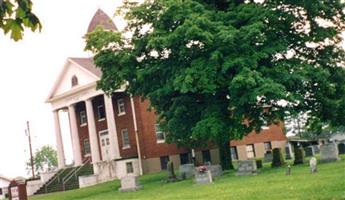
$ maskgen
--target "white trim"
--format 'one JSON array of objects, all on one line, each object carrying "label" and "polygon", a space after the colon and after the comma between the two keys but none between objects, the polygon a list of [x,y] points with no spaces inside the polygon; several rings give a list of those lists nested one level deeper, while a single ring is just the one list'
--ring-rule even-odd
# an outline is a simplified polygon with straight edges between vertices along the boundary
[{"label": "white trim", "polygon": [[103,129],[105,130],[98,131],[99,136],[101,136],[102,133],[108,132],[109,135],[108,129]]}]

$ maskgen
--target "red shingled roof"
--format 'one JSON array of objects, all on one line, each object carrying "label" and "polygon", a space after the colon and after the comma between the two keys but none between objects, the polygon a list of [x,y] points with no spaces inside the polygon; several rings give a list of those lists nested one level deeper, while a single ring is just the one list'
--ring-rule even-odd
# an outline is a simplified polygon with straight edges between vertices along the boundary
[{"label": "red shingled roof", "polygon": [[117,31],[118,30],[117,28],[110,17],[103,11],[100,9],[98,9],[90,22],[87,31],[87,33],[91,32],[99,25],[103,27],[104,29],[109,30]]}]

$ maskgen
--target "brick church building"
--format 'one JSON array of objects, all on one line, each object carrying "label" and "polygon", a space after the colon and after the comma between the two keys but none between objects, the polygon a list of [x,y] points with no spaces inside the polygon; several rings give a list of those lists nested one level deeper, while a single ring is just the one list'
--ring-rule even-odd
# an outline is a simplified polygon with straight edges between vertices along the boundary
[{"label": "brick church building", "polygon": [[[93,58],[67,58],[65,63],[46,101],[51,104],[54,117],[59,169],[65,167],[64,145],[62,140],[59,116],[59,110],[68,111],[74,161],[74,166],[79,166],[89,161],[93,164],[94,172],[104,179],[111,178],[118,178],[131,173],[138,174],[157,172],[166,168],[166,163],[170,160],[174,162],[175,167],[191,162],[191,149],[185,148],[179,148],[174,144],[166,144],[165,139],[165,133],[160,130],[156,122],[156,114],[147,110],[149,104],[147,100],[143,101],[137,96],[132,97],[125,93],[124,89],[119,89],[110,96],[105,95],[103,91],[96,89],[96,83],[101,77],[102,73],[93,63]],[[242,140],[231,142],[232,159],[247,159],[259,157],[263,157],[265,152],[277,146],[285,150],[286,138],[280,126],[273,125],[266,128],[259,134],[251,133]],[[109,30],[117,31],[116,26],[100,8],[89,23],[88,32],[92,31],[96,26],[100,25]],[[195,150],[195,156],[196,162],[201,164],[205,162],[219,163],[219,155],[218,148],[210,149]]]}]

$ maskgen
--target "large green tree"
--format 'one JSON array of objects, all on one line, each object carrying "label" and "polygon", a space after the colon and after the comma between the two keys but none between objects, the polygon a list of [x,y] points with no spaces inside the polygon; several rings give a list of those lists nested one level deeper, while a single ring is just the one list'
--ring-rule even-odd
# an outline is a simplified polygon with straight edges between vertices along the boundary
[{"label": "large green tree", "polygon": [[37,30],[37,29],[41,30],[41,24],[39,20],[36,15],[32,11],[32,4],[31,0],[0,0],[0,27],[4,32],[5,34],[10,33],[13,40],[17,41],[22,39],[23,33],[25,27],[29,28],[33,31]]},{"label": "large green tree", "polygon": [[148,0],[141,4],[126,1],[119,13],[124,14],[128,24],[127,29],[133,36],[128,37],[124,34],[98,29],[88,35],[86,49],[93,51],[95,64],[102,70],[103,74],[98,86],[109,94],[127,82],[127,92],[133,95],[139,95],[150,100],[152,106],[159,115],[162,127],[169,132],[167,141],[190,147],[205,145],[210,141],[219,145],[221,152],[222,166],[226,169],[230,167],[229,144],[230,139],[240,139],[253,129],[259,131],[261,126],[281,121],[287,113],[306,112],[326,123],[337,125],[345,123],[345,90],[344,51],[341,47],[341,33],[345,26],[344,4],[339,0],[264,0],[260,1],[248,0]]}]

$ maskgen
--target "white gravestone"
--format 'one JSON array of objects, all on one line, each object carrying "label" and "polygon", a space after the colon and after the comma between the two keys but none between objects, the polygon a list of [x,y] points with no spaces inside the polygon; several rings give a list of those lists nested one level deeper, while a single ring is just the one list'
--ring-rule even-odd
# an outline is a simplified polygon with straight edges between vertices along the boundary
[{"label": "white gravestone", "polygon": [[195,174],[195,182],[198,184],[205,184],[212,183],[213,181],[211,173],[208,169],[207,171],[203,172],[196,171]]},{"label": "white gravestone", "polygon": [[143,187],[139,185],[138,177],[136,176],[126,176],[122,178],[121,179],[121,188],[118,190],[122,192],[130,191],[134,191],[138,190],[142,188]]},{"label": "white gravestone", "polygon": [[315,157],[312,157],[309,162],[311,171],[311,173],[313,173],[317,172],[317,161]]},{"label": "white gravestone", "polygon": [[338,156],[338,149],[336,144],[334,143],[328,143],[323,145],[322,145],[320,149],[320,154],[321,152],[320,158],[320,162],[331,162],[336,161],[341,159]]},{"label": "white gravestone", "polygon": [[[183,164],[185,165],[180,165],[179,170],[180,177],[181,176],[185,176],[185,178],[189,178],[194,176],[194,168],[195,168],[194,164]],[[183,174],[185,175],[182,175]]]}]

